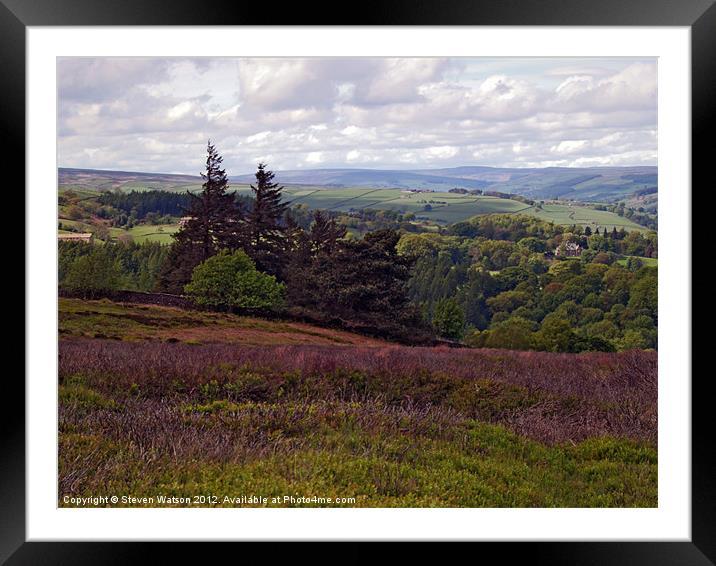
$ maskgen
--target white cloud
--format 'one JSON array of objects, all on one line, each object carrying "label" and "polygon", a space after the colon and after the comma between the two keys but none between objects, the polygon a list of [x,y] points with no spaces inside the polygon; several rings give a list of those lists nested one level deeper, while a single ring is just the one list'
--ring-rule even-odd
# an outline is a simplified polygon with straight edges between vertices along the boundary
[{"label": "white cloud", "polygon": [[256,134],[246,137],[246,144],[252,144],[258,142],[262,142],[268,139],[271,135],[271,131],[263,131]]},{"label": "white cloud", "polygon": [[192,103],[189,101],[184,101],[169,109],[167,113],[170,120],[176,120],[181,118],[189,112],[192,108]]},{"label": "white cloud", "polygon": [[61,166],[197,173],[202,166],[207,138],[217,142],[229,174],[249,173],[261,159],[275,170],[314,166],[429,167],[460,165],[525,166],[602,164],[656,164],[656,143],[657,64],[648,60],[522,60],[359,58],[285,59],[164,59],[80,58],[59,60],[59,149]]},{"label": "white cloud", "polygon": [[448,159],[455,156],[458,152],[458,148],[449,146],[440,146],[436,147],[430,147],[423,150],[424,154],[427,159]]},{"label": "white cloud", "polygon": [[577,75],[568,77],[556,89],[557,98],[558,102],[566,103],[570,109],[611,110],[656,109],[657,85],[657,72],[656,63],[651,64],[639,62],[628,66],[619,72],[596,81],[592,76]]},{"label": "white cloud", "polygon": [[309,152],[305,158],[305,162],[313,164],[317,164],[323,162],[324,158],[322,152],[321,152],[315,151],[317,152]]},{"label": "white cloud", "polygon": [[552,146],[551,151],[555,153],[564,154],[572,154],[582,149],[589,143],[585,140],[565,140],[554,146]]},{"label": "white cloud", "polygon": [[447,61],[443,59],[425,58],[390,58],[380,60],[376,72],[365,80],[359,81],[356,86],[355,98],[360,103],[371,105],[380,105],[407,102],[412,102],[422,100],[418,89],[421,85],[431,82],[439,78],[446,67]]}]

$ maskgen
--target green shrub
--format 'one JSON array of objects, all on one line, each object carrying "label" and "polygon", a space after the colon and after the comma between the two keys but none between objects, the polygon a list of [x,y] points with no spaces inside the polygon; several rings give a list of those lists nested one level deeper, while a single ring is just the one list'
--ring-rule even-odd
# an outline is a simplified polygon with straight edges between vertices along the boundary
[{"label": "green shrub", "polygon": [[186,405],[182,407],[185,412],[196,412],[206,414],[217,414],[234,413],[238,412],[240,408],[237,404],[225,399],[215,400],[204,404]]},{"label": "green shrub", "polygon": [[116,409],[117,405],[115,401],[105,398],[99,393],[76,382],[74,382],[64,385],[60,385],[59,390],[59,402],[69,404],[76,404],[81,407],[87,409]]},{"label": "green shrub", "polygon": [[253,261],[241,249],[232,253],[225,250],[208,259],[196,267],[193,272],[191,282],[185,286],[185,291],[196,304],[222,310],[242,309],[271,310],[280,308],[283,303],[284,285],[277,282],[274,277],[258,271]]}]

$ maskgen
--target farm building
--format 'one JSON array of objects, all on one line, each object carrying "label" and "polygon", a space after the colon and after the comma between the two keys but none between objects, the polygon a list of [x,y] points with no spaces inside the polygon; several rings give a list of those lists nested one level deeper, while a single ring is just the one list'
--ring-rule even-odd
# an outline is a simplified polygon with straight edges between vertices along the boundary
[{"label": "farm building", "polygon": [[184,216],[179,219],[179,224],[180,228],[185,226],[189,221],[193,219],[193,217],[191,216]]},{"label": "farm building", "polygon": [[555,251],[555,257],[575,257],[580,256],[582,250],[581,246],[577,243],[573,242],[567,242],[560,245]]},{"label": "farm building", "polygon": [[93,243],[93,233],[68,233],[66,234],[58,234],[58,241],[77,241],[87,243]]}]

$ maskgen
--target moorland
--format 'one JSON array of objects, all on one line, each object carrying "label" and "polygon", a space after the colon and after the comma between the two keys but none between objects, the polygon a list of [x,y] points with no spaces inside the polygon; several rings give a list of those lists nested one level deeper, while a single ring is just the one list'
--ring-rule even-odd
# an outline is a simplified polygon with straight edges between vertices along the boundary
[{"label": "moorland", "polygon": [[[657,448],[658,246],[654,176],[642,171],[611,172],[611,197],[565,200],[496,190],[492,182],[524,184],[534,172],[462,171],[483,188],[461,186],[455,172],[439,175],[446,189],[394,186],[390,188],[284,185],[261,163],[250,186],[230,182],[217,149],[209,145],[204,177],[60,171],[59,212],[59,506],[70,505],[65,498],[127,493],[136,497],[169,496],[217,495],[202,505],[236,505],[223,495],[282,496],[296,494],[310,498],[290,505],[335,505],[324,498],[349,498],[345,505],[367,507],[652,507],[657,505]],[[596,184],[583,173],[573,184]],[[78,232],[92,235],[79,241],[65,238]]]}]

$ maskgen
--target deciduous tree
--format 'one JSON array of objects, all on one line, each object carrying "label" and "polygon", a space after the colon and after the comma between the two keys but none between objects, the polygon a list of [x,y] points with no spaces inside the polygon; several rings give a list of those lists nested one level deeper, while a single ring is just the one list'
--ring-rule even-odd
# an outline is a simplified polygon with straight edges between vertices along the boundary
[{"label": "deciduous tree", "polygon": [[221,310],[241,309],[268,310],[276,309],[282,305],[284,286],[276,281],[275,277],[257,271],[254,263],[241,249],[231,253],[227,250],[222,251],[203,262],[194,269],[190,283],[185,286],[185,291],[197,304]]}]

